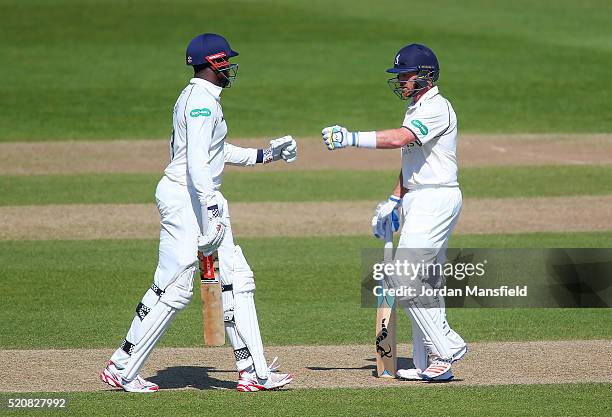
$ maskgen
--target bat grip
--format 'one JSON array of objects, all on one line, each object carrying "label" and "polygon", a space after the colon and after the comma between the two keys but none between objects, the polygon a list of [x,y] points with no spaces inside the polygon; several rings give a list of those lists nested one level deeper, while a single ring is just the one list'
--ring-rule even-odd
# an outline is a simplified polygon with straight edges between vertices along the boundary
[{"label": "bat grip", "polygon": [[392,259],[393,255],[393,231],[392,226],[390,218],[386,223],[384,241],[384,259],[387,261]]}]

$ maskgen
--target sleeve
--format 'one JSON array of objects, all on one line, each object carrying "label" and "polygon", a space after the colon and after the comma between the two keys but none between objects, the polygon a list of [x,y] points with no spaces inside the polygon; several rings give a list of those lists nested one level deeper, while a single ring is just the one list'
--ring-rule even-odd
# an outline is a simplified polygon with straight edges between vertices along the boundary
[{"label": "sleeve", "polygon": [[217,109],[215,103],[206,103],[206,101],[194,101],[188,101],[185,109],[186,131],[187,177],[188,184],[192,185],[195,190],[199,201],[202,208],[206,209],[208,200],[212,198],[214,193],[211,170],[209,164],[209,151],[212,140]]},{"label": "sleeve", "polygon": [[416,143],[421,146],[431,140],[444,134],[450,127],[451,121],[450,110],[446,102],[442,102],[434,105],[422,106],[418,110],[411,114],[406,114],[402,126],[413,132],[417,138]]},{"label": "sleeve", "polygon": [[258,153],[258,149],[252,148],[245,148],[230,144],[231,143],[226,142],[224,146],[224,159],[225,163],[230,165],[247,166],[254,166],[257,162]]}]

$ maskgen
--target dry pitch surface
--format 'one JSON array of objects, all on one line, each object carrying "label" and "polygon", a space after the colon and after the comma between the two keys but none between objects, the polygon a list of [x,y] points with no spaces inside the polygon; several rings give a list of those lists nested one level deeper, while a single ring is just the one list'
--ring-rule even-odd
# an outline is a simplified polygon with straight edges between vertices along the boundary
[{"label": "dry pitch surface", "polygon": [[[608,358],[612,356],[612,345],[608,339],[587,341],[503,342],[474,343],[466,356],[454,366],[455,378],[450,385],[550,384],[561,383],[612,382],[612,361],[598,361],[597,369],[593,369],[593,358]],[[112,389],[98,380],[97,375],[112,353],[110,349],[70,349],[66,350],[0,350],[0,362],[4,364],[0,380],[0,392],[73,391],[98,391]],[[373,346],[349,345],[345,346],[277,346],[267,348],[267,357],[278,356],[282,363],[282,370],[296,375],[291,385],[293,389],[347,387],[352,388],[437,385],[420,382],[379,379],[372,376],[375,368]],[[157,348],[144,368],[143,375],[160,385],[161,389],[234,389],[237,378],[231,348]],[[411,352],[411,345],[399,345],[399,353],[405,356]],[[400,359],[400,367],[410,367],[410,359]]]},{"label": "dry pitch surface", "polygon": [[[109,239],[156,239],[159,235],[159,214],[153,204],[94,204],[86,205],[0,206],[0,240]],[[612,196],[581,196],[576,197],[524,198],[486,198],[465,200],[456,233],[461,234],[519,233],[524,232],[570,232],[605,231],[610,229],[612,214]],[[365,219],[369,219],[373,210],[373,203],[368,201],[350,202],[314,202],[284,203],[274,202],[229,204],[233,234],[239,237],[288,236],[333,236],[368,235],[371,231]],[[353,215],[344,216],[348,211]],[[325,217],[319,213],[328,213]]]}]

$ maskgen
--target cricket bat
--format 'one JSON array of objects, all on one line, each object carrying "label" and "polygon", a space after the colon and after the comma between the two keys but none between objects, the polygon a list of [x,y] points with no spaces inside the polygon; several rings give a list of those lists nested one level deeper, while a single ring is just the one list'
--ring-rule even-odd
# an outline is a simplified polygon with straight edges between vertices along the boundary
[{"label": "cricket bat", "polygon": [[221,287],[218,262],[218,254],[216,251],[209,256],[204,256],[202,252],[198,250],[198,256],[200,271],[200,280],[201,284],[200,289],[202,304],[202,310],[204,337],[204,342],[205,346],[222,346],[225,342],[225,334],[223,318],[223,310],[221,294]]},{"label": "cricket bat", "polygon": [[[397,356],[396,352],[397,348],[396,339],[396,313],[394,297],[389,295],[383,296],[378,296],[376,322],[376,372],[377,377],[386,378],[395,378],[397,369]],[[393,234],[390,221],[385,232],[384,257],[384,262],[391,261],[393,257]],[[380,282],[383,287],[383,289],[388,287],[384,280]]]}]

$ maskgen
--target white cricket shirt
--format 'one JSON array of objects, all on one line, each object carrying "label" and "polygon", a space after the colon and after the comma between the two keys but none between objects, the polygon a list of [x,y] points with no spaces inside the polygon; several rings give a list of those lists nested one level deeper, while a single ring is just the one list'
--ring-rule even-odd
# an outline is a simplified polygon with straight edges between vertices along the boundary
[{"label": "white cricket shirt", "polygon": [[208,201],[221,186],[224,163],[224,143],[227,132],[227,127],[220,103],[220,96],[222,88],[202,79],[193,78],[181,93],[174,107],[173,116],[173,129],[170,146],[170,153],[171,161],[165,170],[165,175],[171,180],[188,187],[195,192],[202,207],[206,207]]},{"label": "white cricket shirt", "polygon": [[402,126],[409,129],[414,133],[418,140],[402,147],[402,174],[404,187],[409,189],[429,185],[458,186],[456,153],[457,137],[457,121],[455,113],[449,101],[439,94],[438,87],[433,87],[423,95],[416,104],[412,103],[408,106],[405,118]]}]

